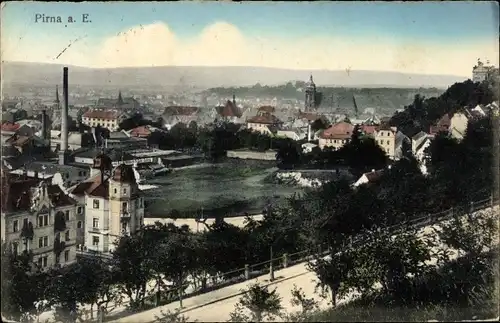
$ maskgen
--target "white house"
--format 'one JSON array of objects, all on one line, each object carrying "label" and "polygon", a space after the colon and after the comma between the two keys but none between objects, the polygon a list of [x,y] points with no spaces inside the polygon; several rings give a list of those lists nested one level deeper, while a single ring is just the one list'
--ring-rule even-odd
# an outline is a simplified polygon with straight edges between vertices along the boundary
[{"label": "white house", "polygon": [[84,250],[90,250],[108,254],[115,249],[116,243],[121,236],[133,234],[142,227],[144,220],[144,199],[141,191],[138,186],[134,171],[132,166],[122,164],[113,169],[111,159],[105,155],[96,156],[90,179],[77,185],[71,189],[71,194],[85,207],[84,240]]},{"label": "white house", "polygon": [[458,112],[454,114],[450,120],[450,126],[449,131],[451,136],[459,140],[463,139],[465,135],[467,127],[468,122],[468,118],[465,113],[461,112]]}]

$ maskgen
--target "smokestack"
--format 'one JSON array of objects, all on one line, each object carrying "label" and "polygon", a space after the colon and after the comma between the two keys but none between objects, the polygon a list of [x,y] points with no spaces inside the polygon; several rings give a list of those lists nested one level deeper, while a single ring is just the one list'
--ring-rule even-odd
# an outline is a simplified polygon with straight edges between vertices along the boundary
[{"label": "smokestack", "polygon": [[41,135],[43,140],[47,140],[47,124],[46,117],[47,119],[46,113],[46,109],[42,110],[42,124]]},{"label": "smokestack", "polygon": [[61,113],[61,149],[59,159],[59,164],[64,165],[66,161],[66,156],[68,148],[68,67],[63,67],[63,105]]}]

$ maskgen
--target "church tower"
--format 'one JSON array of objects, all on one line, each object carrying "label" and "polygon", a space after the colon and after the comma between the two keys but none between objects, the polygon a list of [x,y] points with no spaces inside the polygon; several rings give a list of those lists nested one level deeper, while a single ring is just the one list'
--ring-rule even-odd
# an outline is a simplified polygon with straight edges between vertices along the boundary
[{"label": "church tower", "polygon": [[58,89],[58,85],[56,85],[56,97],[54,101],[54,102],[58,107],[60,103]]},{"label": "church tower", "polygon": [[124,102],[123,101],[121,91],[119,91],[118,99],[117,101],[117,105],[119,106],[123,105]]},{"label": "church tower", "polygon": [[316,99],[316,87],[311,74],[309,81],[306,83],[305,94],[305,112],[310,112],[314,110],[316,106],[315,97]]}]

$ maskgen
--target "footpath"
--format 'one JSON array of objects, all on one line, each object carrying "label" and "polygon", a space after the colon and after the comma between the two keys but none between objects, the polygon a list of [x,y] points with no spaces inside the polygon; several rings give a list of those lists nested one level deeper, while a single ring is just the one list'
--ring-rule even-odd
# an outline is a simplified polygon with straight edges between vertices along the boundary
[{"label": "footpath", "polygon": [[[271,282],[269,274],[263,275],[234,285],[228,286],[211,292],[184,299],[182,302],[183,307],[180,312],[190,320],[188,321],[213,322],[229,321],[229,313],[233,311],[235,306],[238,302],[243,290],[247,289],[250,285],[258,282],[262,285],[267,286],[272,290],[276,287],[276,291],[282,298],[282,305],[286,312],[292,312],[300,310],[300,308],[292,306],[291,301],[292,297],[291,292],[295,284],[298,288],[302,288],[306,295],[313,295],[315,290],[316,282],[316,275],[308,270],[305,263],[301,263],[293,266],[275,271],[275,280]],[[147,323],[155,321],[156,316],[161,316],[162,310],[163,312],[179,310],[180,305],[178,301],[172,303],[125,317],[119,319],[111,322],[142,322]],[[317,296],[318,301],[322,300]]]}]

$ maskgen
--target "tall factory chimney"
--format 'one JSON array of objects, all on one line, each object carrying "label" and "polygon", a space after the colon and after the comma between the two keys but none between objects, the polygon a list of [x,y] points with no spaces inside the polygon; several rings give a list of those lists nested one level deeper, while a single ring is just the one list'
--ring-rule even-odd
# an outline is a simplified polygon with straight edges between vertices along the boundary
[{"label": "tall factory chimney", "polygon": [[43,140],[47,140],[47,121],[46,109],[42,110],[42,123],[41,136]]},{"label": "tall factory chimney", "polygon": [[61,113],[61,149],[59,153],[59,164],[63,166],[66,162],[67,153],[68,149],[68,67],[63,67],[63,105]]}]

